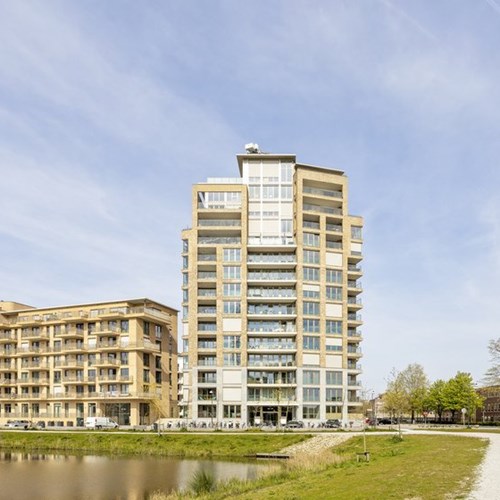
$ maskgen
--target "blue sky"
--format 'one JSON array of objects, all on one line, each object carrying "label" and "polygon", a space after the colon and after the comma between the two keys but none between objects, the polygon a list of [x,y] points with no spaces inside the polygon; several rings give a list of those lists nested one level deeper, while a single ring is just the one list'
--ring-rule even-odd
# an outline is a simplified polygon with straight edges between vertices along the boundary
[{"label": "blue sky", "polygon": [[346,170],[350,180],[349,212],[365,216],[364,308],[364,384],[367,390],[383,390],[389,372],[415,362],[422,364],[431,379],[452,377],[458,370],[468,371],[479,381],[488,365],[487,341],[499,336],[500,220],[500,150],[498,110],[500,106],[500,0],[470,2],[370,0],[240,2],[230,1],[22,1],[10,0],[0,7],[0,298],[41,306],[146,296],[180,308],[180,230],[190,225],[191,185],[210,176],[237,176],[236,156],[247,142],[258,142],[265,151],[295,153],[299,161]]}]

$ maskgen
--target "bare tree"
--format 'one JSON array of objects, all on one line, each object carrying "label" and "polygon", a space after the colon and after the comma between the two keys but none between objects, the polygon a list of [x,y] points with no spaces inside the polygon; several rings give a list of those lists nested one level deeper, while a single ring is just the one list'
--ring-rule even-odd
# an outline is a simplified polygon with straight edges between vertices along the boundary
[{"label": "bare tree", "polygon": [[490,340],[488,347],[489,352],[491,357],[492,366],[486,371],[483,381],[486,385],[500,385],[500,337],[496,340]]}]

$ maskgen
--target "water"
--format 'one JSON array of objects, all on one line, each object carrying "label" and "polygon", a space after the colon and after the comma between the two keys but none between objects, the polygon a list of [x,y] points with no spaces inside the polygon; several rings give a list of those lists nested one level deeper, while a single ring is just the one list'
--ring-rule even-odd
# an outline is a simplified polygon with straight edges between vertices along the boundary
[{"label": "water", "polygon": [[253,462],[237,462],[164,458],[141,458],[82,455],[83,456],[38,453],[0,452],[0,500],[145,500],[155,491],[168,492],[187,487],[194,473],[199,470],[211,472],[218,481],[236,477],[242,479],[255,479],[264,465]]}]

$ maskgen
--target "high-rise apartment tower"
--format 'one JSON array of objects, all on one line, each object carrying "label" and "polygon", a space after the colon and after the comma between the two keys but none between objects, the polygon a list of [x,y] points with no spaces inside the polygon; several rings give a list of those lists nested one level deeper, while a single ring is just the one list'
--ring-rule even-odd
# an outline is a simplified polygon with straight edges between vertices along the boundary
[{"label": "high-rise apartment tower", "polygon": [[362,217],[348,215],[348,196],[347,179],[342,171],[298,163],[294,154],[264,154],[254,145],[248,145],[246,154],[237,155],[240,178],[212,178],[193,187],[192,202],[192,228],[183,231],[183,384],[182,404],[184,418],[191,420],[213,422],[233,421],[253,425],[268,423],[279,425],[294,419],[316,424],[335,417],[345,422],[360,417],[361,407],[358,395],[360,384],[361,301]]}]

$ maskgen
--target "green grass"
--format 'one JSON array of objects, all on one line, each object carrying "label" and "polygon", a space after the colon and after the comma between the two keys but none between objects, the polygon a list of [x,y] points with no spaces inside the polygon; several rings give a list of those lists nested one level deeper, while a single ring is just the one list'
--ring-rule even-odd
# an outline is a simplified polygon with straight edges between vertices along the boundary
[{"label": "green grass", "polygon": [[219,433],[212,435],[190,433],[184,434],[179,433],[158,435],[146,433],[131,433],[127,434],[107,433],[87,433],[41,432],[37,433],[29,432],[0,432],[0,449],[31,451],[51,451],[64,452],[70,454],[76,453],[111,454],[133,454],[186,457],[193,458],[228,457],[239,458],[259,453],[270,453],[278,451],[287,446],[309,439],[311,435],[281,434],[241,434],[235,435]]},{"label": "green grass", "polygon": [[363,451],[362,438],[354,438],[334,450],[338,457],[328,463],[319,460],[308,468],[295,467],[291,464],[283,464],[279,470],[254,482],[232,481],[219,487],[217,491],[202,497],[213,499],[233,498],[244,499],[335,499],[339,500],[392,499],[452,499],[465,498],[472,485],[476,469],[484,454],[487,444],[485,440],[452,436],[414,436],[405,436],[403,442],[388,436],[368,436],[367,442],[371,457],[371,462],[356,462],[356,453]]}]

